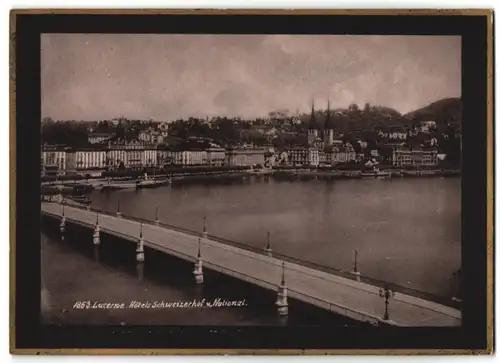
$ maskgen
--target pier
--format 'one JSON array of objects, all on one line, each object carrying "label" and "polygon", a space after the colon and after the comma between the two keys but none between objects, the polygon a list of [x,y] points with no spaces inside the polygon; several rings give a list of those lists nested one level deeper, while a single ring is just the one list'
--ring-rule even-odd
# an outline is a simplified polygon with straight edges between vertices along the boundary
[{"label": "pier", "polygon": [[262,253],[258,253],[223,243],[210,236],[205,228],[199,233],[187,233],[152,221],[147,223],[134,220],[122,215],[109,214],[81,207],[42,202],[41,211],[43,215],[59,220],[61,237],[64,236],[66,224],[72,223],[84,226],[95,232],[89,242],[99,246],[101,233],[118,236],[126,243],[133,243],[137,245],[136,254],[138,263],[148,263],[144,248],[150,248],[193,263],[193,283],[203,284],[203,269],[213,270],[262,288],[276,292],[276,307],[279,314],[284,315],[297,313],[288,309],[288,298],[297,300],[340,315],[375,325],[410,326],[459,326],[461,322],[461,314],[459,310],[417,297],[387,290],[359,281],[346,278],[281,259],[274,255],[270,243]]}]

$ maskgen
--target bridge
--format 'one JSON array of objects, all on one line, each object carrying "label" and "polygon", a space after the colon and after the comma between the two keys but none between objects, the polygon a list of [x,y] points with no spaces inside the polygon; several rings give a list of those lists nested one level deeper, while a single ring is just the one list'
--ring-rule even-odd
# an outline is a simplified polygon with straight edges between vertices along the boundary
[{"label": "bridge", "polygon": [[260,253],[224,243],[207,234],[206,229],[201,233],[183,231],[154,221],[140,221],[117,214],[106,213],[79,206],[62,205],[56,203],[42,202],[41,214],[60,220],[60,230],[63,235],[67,223],[78,224],[94,230],[92,242],[96,245],[100,244],[100,232],[120,237],[126,243],[136,243],[137,262],[144,263],[144,246],[193,263],[194,267],[193,273],[196,283],[203,283],[203,268],[207,268],[268,290],[277,292],[276,306],[281,315],[288,314],[288,297],[346,317],[375,325],[410,326],[416,327],[431,326],[461,326],[461,314],[460,310],[418,297],[383,289],[355,279],[350,279],[293,262],[285,261],[272,254],[270,245],[265,253]]}]

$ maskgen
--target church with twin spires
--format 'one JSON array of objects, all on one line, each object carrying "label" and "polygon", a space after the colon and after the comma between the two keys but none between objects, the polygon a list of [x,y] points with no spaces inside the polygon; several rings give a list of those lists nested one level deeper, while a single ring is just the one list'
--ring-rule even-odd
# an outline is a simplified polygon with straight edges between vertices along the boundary
[{"label": "church with twin spires", "polygon": [[313,147],[318,149],[322,149],[330,147],[334,143],[335,131],[335,127],[331,118],[330,102],[328,99],[328,104],[326,114],[326,118],[323,127],[319,124],[316,118],[314,106],[314,99],[312,105],[310,122],[308,128],[308,146]]}]

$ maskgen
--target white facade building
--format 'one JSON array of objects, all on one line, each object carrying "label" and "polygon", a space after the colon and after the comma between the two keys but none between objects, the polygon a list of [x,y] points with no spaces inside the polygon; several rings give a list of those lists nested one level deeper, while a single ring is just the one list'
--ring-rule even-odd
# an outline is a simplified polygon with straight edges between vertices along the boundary
[{"label": "white facade building", "polygon": [[151,167],[153,166],[157,166],[157,149],[152,147],[148,147],[150,148],[145,148],[142,153],[142,158],[141,162],[143,166],[147,166]]},{"label": "white facade building", "polygon": [[104,169],[106,166],[106,150],[74,150],[74,156],[75,170]]},{"label": "white facade building", "polygon": [[121,148],[112,148],[107,151],[107,167],[118,168],[122,162],[125,167],[128,163],[127,153],[125,149]]},{"label": "white facade building", "polygon": [[41,160],[42,166],[42,174],[49,174],[53,173],[58,174],[64,174],[66,170],[67,159],[66,156],[67,151],[63,148],[58,149],[54,148],[52,149],[48,148],[42,150]]},{"label": "white facade building", "polygon": [[206,151],[207,153],[207,163],[210,165],[215,165],[220,166],[225,164],[226,156],[226,150],[216,145],[211,145],[211,147]]}]

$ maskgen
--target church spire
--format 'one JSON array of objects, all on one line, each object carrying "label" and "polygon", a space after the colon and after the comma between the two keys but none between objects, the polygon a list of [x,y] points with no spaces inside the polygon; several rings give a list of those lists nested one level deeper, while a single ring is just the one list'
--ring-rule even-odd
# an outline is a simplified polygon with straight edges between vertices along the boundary
[{"label": "church spire", "polygon": [[330,104],[330,100],[328,98],[327,112],[326,114],[325,129],[333,129],[333,126],[331,120]]},{"label": "church spire", "polygon": [[312,101],[311,116],[309,124],[309,129],[317,129],[316,121],[315,117],[314,102],[314,98]]}]

